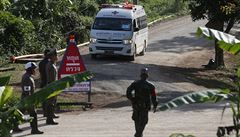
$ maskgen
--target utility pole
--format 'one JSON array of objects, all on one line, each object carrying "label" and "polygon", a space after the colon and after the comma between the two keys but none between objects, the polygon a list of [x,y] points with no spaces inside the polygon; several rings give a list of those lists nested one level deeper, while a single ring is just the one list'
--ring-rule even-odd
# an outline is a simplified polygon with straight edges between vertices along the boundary
[{"label": "utility pole", "polygon": [[139,1],[140,0],[133,0],[133,4],[136,5],[138,5]]}]

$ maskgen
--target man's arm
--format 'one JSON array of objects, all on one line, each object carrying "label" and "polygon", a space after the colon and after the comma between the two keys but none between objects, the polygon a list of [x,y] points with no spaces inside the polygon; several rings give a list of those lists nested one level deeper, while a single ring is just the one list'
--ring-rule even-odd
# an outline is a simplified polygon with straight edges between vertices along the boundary
[{"label": "man's arm", "polygon": [[132,83],[127,89],[126,94],[127,98],[132,101],[133,101],[132,91],[134,90],[134,85],[136,84]]},{"label": "man's arm", "polygon": [[158,104],[158,103],[157,99],[156,94],[155,88],[154,85],[151,91],[151,99],[153,106],[154,111],[155,111]]},{"label": "man's arm", "polygon": [[33,94],[35,86],[34,88],[34,86],[32,82],[32,79],[29,77],[25,77],[27,78],[23,79],[21,85],[22,83],[22,87],[23,93],[24,93],[31,94],[29,95]]},{"label": "man's arm", "polygon": [[54,73],[56,73],[54,67],[50,64],[48,63],[46,67],[47,81],[48,84],[54,81],[55,81],[56,74]]}]

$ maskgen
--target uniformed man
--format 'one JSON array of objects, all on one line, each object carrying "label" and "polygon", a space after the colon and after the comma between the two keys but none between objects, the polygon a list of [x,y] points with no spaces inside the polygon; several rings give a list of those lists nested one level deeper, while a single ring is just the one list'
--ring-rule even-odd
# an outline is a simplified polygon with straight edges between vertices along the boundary
[{"label": "uniformed man", "polygon": [[[48,58],[49,60],[48,56],[48,52],[51,50],[47,49],[44,51],[44,56],[43,60],[40,61],[39,66],[40,80],[41,80],[40,87],[41,88],[45,87],[47,84],[47,79],[46,70],[46,66],[49,61]],[[46,102],[44,102],[42,104],[43,114],[44,118],[46,115]]]},{"label": "uniformed man", "polygon": [[[25,66],[26,73],[22,76],[22,77],[21,85],[22,91],[21,99],[25,99],[24,98],[29,96],[33,94],[35,89],[35,83],[33,78],[32,75],[35,75],[36,71],[34,70],[38,67],[37,66],[36,64],[32,62],[28,62]],[[34,118],[33,119],[30,123],[31,129],[32,127],[31,134],[43,134],[43,132],[38,130],[37,118],[37,114],[34,106],[29,107],[31,108],[27,108],[26,107],[24,111],[23,109],[23,114],[25,110],[28,111],[29,115]]]},{"label": "uniformed man", "polygon": [[141,76],[140,74],[141,79],[134,82],[127,88],[127,93],[126,91],[127,98],[131,101],[133,110],[132,120],[133,119],[135,123],[135,131],[136,129],[135,137],[142,137],[143,135],[143,131],[145,127],[148,122],[148,112],[151,108],[151,102],[152,102],[154,110],[154,112],[155,112],[157,105],[156,94],[154,85],[147,81],[148,75],[148,68],[145,68],[141,70]]},{"label": "uniformed man", "polygon": [[[56,64],[58,59],[57,54],[57,53],[56,49],[51,49],[48,53],[49,61],[46,66],[46,70],[47,82],[49,85],[52,81],[53,82],[57,80],[57,69]],[[53,125],[57,125],[58,123],[53,120],[53,118],[57,118],[59,117],[54,114],[54,113],[56,102],[56,97],[53,97],[49,99],[46,102],[46,108],[47,112],[46,110],[47,117],[46,124]]]}]

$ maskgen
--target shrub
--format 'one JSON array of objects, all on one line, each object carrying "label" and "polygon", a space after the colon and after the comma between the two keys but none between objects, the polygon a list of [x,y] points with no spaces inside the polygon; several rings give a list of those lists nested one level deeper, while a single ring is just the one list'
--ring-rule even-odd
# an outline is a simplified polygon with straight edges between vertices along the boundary
[{"label": "shrub", "polygon": [[35,48],[38,47],[38,44],[36,40],[36,35],[35,33],[33,24],[28,20],[24,20],[23,18],[17,17],[11,14],[10,12],[0,11],[0,39],[1,43],[0,48],[0,54],[3,55],[12,55],[12,54],[16,55],[25,54],[33,52],[37,52],[39,51]]}]

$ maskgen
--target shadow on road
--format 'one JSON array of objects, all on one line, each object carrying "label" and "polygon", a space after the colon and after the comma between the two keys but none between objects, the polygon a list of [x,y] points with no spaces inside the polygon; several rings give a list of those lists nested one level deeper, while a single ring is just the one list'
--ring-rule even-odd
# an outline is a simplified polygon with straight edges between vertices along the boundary
[{"label": "shadow on road", "polygon": [[[179,36],[169,39],[167,39],[159,40],[149,44],[147,51],[150,52],[154,52],[158,51],[163,52],[180,53],[188,52],[193,51],[200,51],[204,49],[210,49],[213,47],[210,45],[214,44],[212,42],[205,40],[202,39],[204,38],[200,38],[185,36]],[[189,34],[192,35],[194,34]]]},{"label": "shadow on road", "polygon": [[230,81],[226,82],[220,79],[216,79],[216,77],[224,77],[226,78],[231,77],[231,74],[220,71],[209,70],[204,68],[187,68],[174,66],[170,66],[150,64],[139,64],[135,62],[130,62],[121,57],[103,57],[99,59],[95,60],[91,59],[89,55],[84,55],[83,58],[85,60],[87,68],[91,71],[95,73],[94,81],[105,81],[128,80],[133,81],[139,79],[139,75],[140,69],[144,67],[148,67],[150,71],[150,75],[149,80],[155,82],[162,82],[171,84],[172,83],[179,83],[186,82],[191,83],[208,88],[234,88],[230,83]]}]

